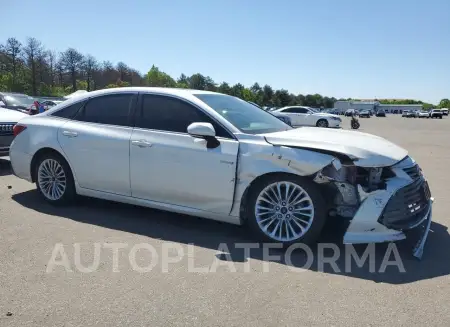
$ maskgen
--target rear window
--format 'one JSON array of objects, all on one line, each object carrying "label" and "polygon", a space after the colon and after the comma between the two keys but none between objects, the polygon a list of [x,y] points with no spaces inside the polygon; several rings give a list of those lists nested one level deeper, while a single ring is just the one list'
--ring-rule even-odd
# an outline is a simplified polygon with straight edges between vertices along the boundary
[{"label": "rear window", "polygon": [[75,116],[78,112],[84,105],[87,101],[86,100],[84,101],[78,102],[69,106],[63,108],[52,113],[51,116],[55,116],[57,117],[71,119],[75,117]]}]

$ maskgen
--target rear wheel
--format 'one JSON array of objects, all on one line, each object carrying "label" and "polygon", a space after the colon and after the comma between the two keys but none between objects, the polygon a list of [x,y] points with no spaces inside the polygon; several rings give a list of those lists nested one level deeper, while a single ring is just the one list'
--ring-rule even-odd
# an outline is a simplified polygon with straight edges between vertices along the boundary
[{"label": "rear wheel", "polygon": [[329,126],[328,121],[325,119],[319,119],[316,124],[317,127],[323,127],[325,128]]},{"label": "rear wheel", "polygon": [[252,187],[246,209],[247,223],[249,227],[258,239],[262,241],[282,243],[285,247],[294,243],[301,242],[306,244],[315,242],[319,236],[326,219],[326,215],[324,201],[316,186],[310,181],[301,177],[280,175],[278,176],[272,176],[258,182]]},{"label": "rear wheel", "polygon": [[76,195],[73,177],[71,170],[64,158],[59,155],[52,153],[48,154],[44,154],[39,158],[35,168],[35,175],[36,185],[39,192],[44,198],[48,202],[55,205],[63,205],[68,204],[73,201]]}]

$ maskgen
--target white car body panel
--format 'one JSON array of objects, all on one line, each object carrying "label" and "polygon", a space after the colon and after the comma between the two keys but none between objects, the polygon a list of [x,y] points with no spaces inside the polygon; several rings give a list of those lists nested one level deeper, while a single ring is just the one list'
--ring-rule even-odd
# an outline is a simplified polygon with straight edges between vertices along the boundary
[{"label": "white car body panel", "polygon": [[[73,168],[73,172],[77,177],[77,181],[80,187],[100,191],[123,195],[131,196],[130,180],[129,175],[129,166],[130,162],[129,158],[131,133],[133,129],[130,127],[104,125],[74,121],[66,121],[58,130],[58,141],[69,163]],[[85,162],[89,157],[89,163]]]},{"label": "white car body panel", "polygon": [[301,176],[308,176],[315,173],[331,163],[334,158],[332,155],[324,154],[308,150],[294,149],[283,146],[273,146],[267,143],[262,135],[258,135],[236,134],[240,143],[237,177],[238,182],[236,186],[234,205],[230,215],[235,216],[240,216],[241,202],[244,193],[255,179],[269,173],[289,173]]},{"label": "white car body panel", "polygon": [[[157,88],[123,88],[91,92],[70,99],[37,116],[27,116],[19,122],[28,127],[16,137],[11,146],[10,156],[14,174],[31,182],[31,160],[40,149],[49,148],[59,152],[68,162],[73,172],[76,190],[78,194],[208,218],[235,224],[242,224],[241,211],[245,194],[252,182],[264,175],[272,173],[287,173],[302,176],[313,176],[333,162],[339,162],[336,154],[344,154],[354,161],[354,165],[362,167],[386,167],[395,165],[407,156],[407,151],[380,137],[360,132],[303,127],[280,132],[255,135],[243,133],[191,93],[211,92]],[[164,94],[182,99],[193,104],[213,117],[233,135],[235,139],[218,138],[221,146],[208,150],[205,140],[186,134],[80,122],[49,116],[54,112],[66,106],[93,96],[130,90],[143,93]],[[405,237],[401,231],[388,229],[377,221],[384,206],[397,189],[411,182],[411,178],[400,167],[394,168],[396,176],[389,181],[387,189],[366,193],[358,189],[363,200],[344,237],[344,243],[364,243],[394,241]]]},{"label": "white car body panel", "polygon": [[[205,139],[195,138],[187,134],[148,130],[135,128],[133,132],[130,150],[130,179],[133,197],[174,205],[189,207],[221,214],[229,214],[233,203],[234,188],[239,142],[235,140],[220,138],[220,144],[217,148],[207,149]],[[212,188],[211,185],[218,185]]]},{"label": "white car body panel", "polygon": [[401,160],[407,156],[408,152],[404,149],[380,137],[374,135],[356,131],[321,129],[319,133],[318,128],[303,127],[292,130],[264,135],[269,143],[276,145],[280,145],[298,147],[302,148],[324,150],[344,154],[356,159],[355,165],[363,167],[381,167],[390,166]]},{"label": "white car body panel", "polygon": [[23,118],[30,116],[22,112],[10,109],[2,108],[0,106],[0,123],[7,122],[17,122]]}]

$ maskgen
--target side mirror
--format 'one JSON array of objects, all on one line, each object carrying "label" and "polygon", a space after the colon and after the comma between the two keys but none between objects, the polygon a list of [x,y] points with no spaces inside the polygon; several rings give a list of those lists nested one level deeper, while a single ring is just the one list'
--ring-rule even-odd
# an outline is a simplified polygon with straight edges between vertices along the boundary
[{"label": "side mirror", "polygon": [[216,133],[214,127],[209,123],[204,123],[196,122],[198,123],[193,123],[188,126],[187,131],[192,137],[197,137],[204,138],[207,142],[207,147],[210,148],[214,148],[219,147],[220,143],[216,138]]},{"label": "side mirror", "polygon": [[188,126],[187,130],[190,135],[196,137],[203,137],[205,138],[212,137],[214,138],[216,134],[215,131],[214,127],[209,123],[193,123]]}]

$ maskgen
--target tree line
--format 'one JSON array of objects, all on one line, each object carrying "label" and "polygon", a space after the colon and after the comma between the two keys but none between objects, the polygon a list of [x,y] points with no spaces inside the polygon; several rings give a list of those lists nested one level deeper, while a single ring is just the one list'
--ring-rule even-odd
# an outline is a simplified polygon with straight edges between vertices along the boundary
[{"label": "tree line", "polygon": [[[83,54],[73,48],[69,48],[60,53],[47,49],[40,41],[33,37],[27,38],[23,44],[12,36],[0,45],[0,91],[20,92],[34,96],[63,96],[80,89],[90,91],[106,88],[130,86],[152,86],[185,88],[214,91],[239,97],[245,100],[254,102],[262,106],[279,107],[290,105],[301,105],[319,108],[332,108],[336,98],[324,96],[318,94],[298,95],[291,93],[285,89],[273,89],[270,85],[255,83],[249,87],[239,83],[232,85],[225,82],[217,83],[211,77],[198,73],[188,76],[181,74],[178,78],[174,78],[162,71],[154,64],[146,74],[141,74],[140,72],[123,62],[113,63],[109,61],[100,61],[90,54]],[[422,104],[422,102],[413,100],[402,100],[404,105],[414,101]]]}]

